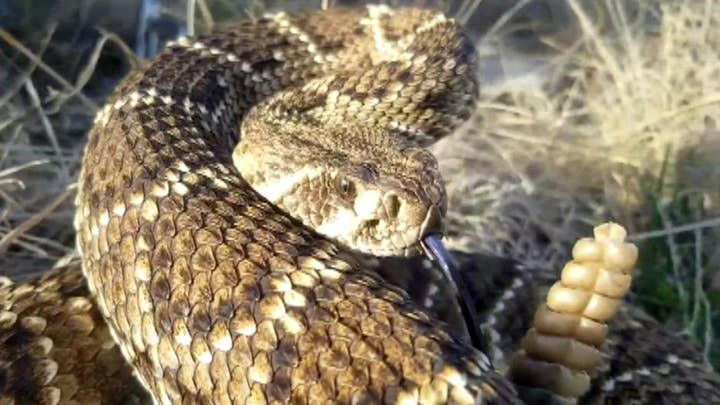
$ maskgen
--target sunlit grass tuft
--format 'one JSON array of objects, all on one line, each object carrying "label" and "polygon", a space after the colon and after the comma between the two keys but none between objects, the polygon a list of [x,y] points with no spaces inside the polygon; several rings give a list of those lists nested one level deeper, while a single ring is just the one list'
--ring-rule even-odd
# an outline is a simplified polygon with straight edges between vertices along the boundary
[{"label": "sunlit grass tuft", "polygon": [[[470,249],[480,247],[514,257],[539,271],[538,276],[550,278],[567,258],[571,242],[587,232],[592,225],[611,219],[621,223],[637,236],[643,256],[632,300],[677,330],[691,335],[717,367],[718,361],[714,332],[720,325],[720,254],[717,249],[720,232],[720,134],[717,127],[720,96],[720,4],[702,0],[666,2],[656,10],[642,2],[598,1],[593,9],[568,0],[568,6],[577,23],[574,31],[547,35],[542,39],[549,47],[533,75],[486,89],[475,120],[455,138],[437,147],[449,186],[454,223],[466,229],[455,242]],[[505,61],[518,57],[503,34],[485,40],[486,48]]]}]

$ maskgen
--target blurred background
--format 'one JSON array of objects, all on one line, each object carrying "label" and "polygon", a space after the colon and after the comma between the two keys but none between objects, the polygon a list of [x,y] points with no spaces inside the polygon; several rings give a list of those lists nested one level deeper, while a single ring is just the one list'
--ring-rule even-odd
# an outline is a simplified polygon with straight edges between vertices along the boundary
[{"label": "blurred background", "polygon": [[[707,360],[717,368],[720,362],[720,268],[720,109],[720,4],[711,0],[490,0],[426,1],[418,0],[387,3],[437,8],[461,21],[479,47],[482,96],[474,117],[452,136],[432,147],[440,162],[450,195],[450,240],[453,247],[514,258],[541,280],[556,278],[576,239],[590,234],[592,226],[611,219],[625,225],[641,250],[641,260],[630,300],[702,347]],[[87,131],[105,98],[128,71],[152,58],[166,42],[178,36],[209,31],[215,25],[274,12],[362,5],[362,1],[113,0],[0,0],[0,274],[24,281],[50,268],[57,260],[73,252],[74,232],[72,227],[74,188]]]}]

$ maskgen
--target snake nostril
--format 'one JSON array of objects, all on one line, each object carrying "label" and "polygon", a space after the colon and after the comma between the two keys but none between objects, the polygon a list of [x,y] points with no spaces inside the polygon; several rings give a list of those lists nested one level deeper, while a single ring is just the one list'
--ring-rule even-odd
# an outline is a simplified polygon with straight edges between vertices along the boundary
[{"label": "snake nostril", "polygon": [[391,218],[397,218],[400,208],[400,200],[398,196],[394,193],[390,193],[385,197],[384,201],[384,205],[388,215]]}]

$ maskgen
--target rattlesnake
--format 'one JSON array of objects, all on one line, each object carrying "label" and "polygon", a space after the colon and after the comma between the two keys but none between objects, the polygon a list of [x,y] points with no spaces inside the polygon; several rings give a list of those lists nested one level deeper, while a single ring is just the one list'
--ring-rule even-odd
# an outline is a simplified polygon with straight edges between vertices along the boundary
[{"label": "rattlesnake", "polygon": [[[469,115],[476,90],[473,48],[453,21],[428,10],[371,7],[363,10],[336,10],[292,16],[279,14],[195,38],[183,38],[170,45],[152,64],[130,75],[111,96],[90,133],[79,183],[76,222],[78,246],[89,290],[98,302],[93,307],[76,266],[55,271],[33,284],[0,289],[0,296],[8,301],[0,317],[0,399],[44,403],[143,400],[143,391],[122,384],[133,380],[110,341],[110,334],[142,383],[159,403],[371,402],[517,402],[514,389],[481,354],[441,328],[400,289],[390,286],[343,245],[356,243],[367,252],[412,254],[420,249],[413,241],[435,223],[444,208],[444,193],[437,183],[432,159],[420,149],[448,133]],[[348,177],[366,185],[379,176],[391,180],[380,185],[394,194],[389,210],[382,195],[374,204],[392,215],[355,223],[351,239],[343,239],[339,220],[328,226],[309,213],[300,219],[338,240],[324,238],[261,197],[245,180],[261,183],[284,164],[298,172],[297,160],[331,166],[334,180],[313,185],[343,184]],[[336,174],[350,162],[371,163],[373,147],[392,152],[394,159],[376,164],[396,170],[413,170],[417,178],[394,176],[390,170]],[[280,156],[270,168],[246,163],[257,151],[251,148],[239,152],[242,177],[231,164],[233,148],[240,132],[251,147],[264,146],[263,154]],[[388,228],[399,215],[399,205],[422,208],[405,211],[402,223],[411,223],[396,238]],[[302,147],[326,148],[326,156],[303,156]],[[333,154],[339,142],[352,147],[343,155]],[[338,209],[324,214],[343,217]],[[33,367],[21,372],[24,361]]]}]

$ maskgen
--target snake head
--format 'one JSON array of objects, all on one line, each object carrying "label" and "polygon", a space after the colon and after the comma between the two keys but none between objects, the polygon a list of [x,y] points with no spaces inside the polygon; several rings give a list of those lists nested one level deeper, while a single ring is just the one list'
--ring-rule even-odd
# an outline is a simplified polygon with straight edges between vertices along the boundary
[{"label": "snake head", "polygon": [[442,233],[443,221],[446,210],[446,197],[434,158],[426,150],[419,149],[405,152],[406,160],[401,164],[380,164],[358,163],[344,169],[329,168],[325,173],[326,178],[314,181],[317,192],[311,202],[315,206],[310,210],[324,215],[304,220],[320,233],[361,252],[381,256],[406,256],[422,252],[419,242],[426,234]]},{"label": "snake head", "polygon": [[[442,221],[446,211],[446,196],[435,158],[427,150],[420,148],[403,148],[385,141],[363,143],[343,148],[309,148],[306,142],[303,147],[291,148],[287,146],[264,149],[239,144],[233,155],[234,164],[251,186],[268,200],[315,231],[354,250],[378,256],[407,256],[422,253],[420,240],[429,233],[442,233]],[[293,150],[288,155],[282,150]]]}]

